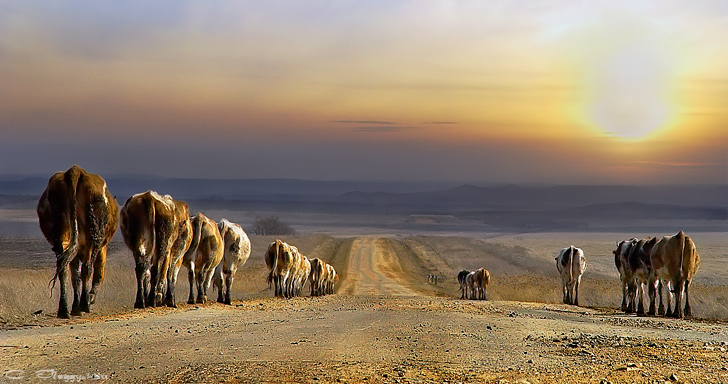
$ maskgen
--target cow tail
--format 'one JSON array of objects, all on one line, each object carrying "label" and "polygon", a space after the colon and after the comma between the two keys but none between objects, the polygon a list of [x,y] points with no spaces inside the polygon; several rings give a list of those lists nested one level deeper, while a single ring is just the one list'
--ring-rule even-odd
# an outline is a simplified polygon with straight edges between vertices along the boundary
[{"label": "cow tail", "polygon": [[276,289],[278,289],[278,282],[274,281],[279,257],[280,240],[276,239],[275,244],[275,256],[269,277],[270,281],[274,282],[275,288]]},{"label": "cow tail", "polygon": [[685,246],[685,238],[686,236],[682,230],[677,234],[680,238],[681,244],[681,255],[680,272],[681,278],[683,274],[684,250]]},{"label": "cow tail", "polygon": [[51,293],[55,286],[56,281],[61,272],[67,268],[72,258],[77,254],[79,246],[78,235],[78,223],[76,215],[76,210],[77,198],[76,189],[78,184],[73,183],[74,173],[70,172],[66,172],[64,175],[64,182],[67,187],[67,192],[70,197],[69,207],[69,215],[71,231],[70,241],[67,248],[60,254],[56,256],[57,260],[55,273],[52,279],[49,283],[51,286]]},{"label": "cow tail", "polygon": [[203,224],[201,220],[197,219],[200,217],[196,216],[191,220],[192,228],[192,240],[188,249],[184,256],[184,259],[191,260],[198,248],[201,236],[201,232]]},{"label": "cow tail", "polygon": [[569,282],[573,281],[574,275],[573,277],[573,273],[575,254],[575,250],[573,245],[570,245],[570,256],[569,275]]}]

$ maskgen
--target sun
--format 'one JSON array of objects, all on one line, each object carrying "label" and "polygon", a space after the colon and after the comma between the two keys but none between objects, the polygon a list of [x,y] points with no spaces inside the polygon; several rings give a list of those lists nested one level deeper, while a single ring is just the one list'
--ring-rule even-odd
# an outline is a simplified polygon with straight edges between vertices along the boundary
[{"label": "sun", "polygon": [[629,140],[636,140],[648,137],[667,125],[672,117],[674,108],[670,101],[671,78],[669,68],[670,58],[656,46],[638,40],[614,48],[604,55],[594,66],[590,79],[592,91],[587,106],[587,113],[589,120],[607,135]]}]

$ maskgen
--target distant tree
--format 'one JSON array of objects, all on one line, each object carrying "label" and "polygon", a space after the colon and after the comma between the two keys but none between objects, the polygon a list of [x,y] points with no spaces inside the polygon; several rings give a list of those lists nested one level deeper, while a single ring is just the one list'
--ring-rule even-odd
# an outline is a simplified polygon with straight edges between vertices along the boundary
[{"label": "distant tree", "polygon": [[288,224],[283,222],[276,216],[261,217],[256,215],[254,218],[253,228],[252,232],[256,235],[293,235],[297,232]]}]

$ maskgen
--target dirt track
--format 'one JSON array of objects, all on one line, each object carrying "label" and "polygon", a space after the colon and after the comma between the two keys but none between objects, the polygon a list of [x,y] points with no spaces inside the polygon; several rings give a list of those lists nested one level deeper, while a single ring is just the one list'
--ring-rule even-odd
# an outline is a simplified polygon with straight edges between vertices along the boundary
[{"label": "dirt track", "polygon": [[333,262],[343,275],[337,295],[318,298],[307,297],[284,300],[269,297],[249,299],[227,307],[214,303],[190,307],[149,309],[121,315],[85,318],[63,325],[0,332],[0,382],[45,382],[38,374],[71,380],[64,375],[99,375],[87,382],[445,382],[593,382],[669,382],[671,375],[681,382],[728,382],[728,328],[722,324],[658,318],[627,317],[611,310],[580,308],[552,304],[462,301],[442,296],[442,289],[429,286],[421,275],[410,272],[418,261],[416,252],[406,252],[395,240],[363,237],[338,252]]}]

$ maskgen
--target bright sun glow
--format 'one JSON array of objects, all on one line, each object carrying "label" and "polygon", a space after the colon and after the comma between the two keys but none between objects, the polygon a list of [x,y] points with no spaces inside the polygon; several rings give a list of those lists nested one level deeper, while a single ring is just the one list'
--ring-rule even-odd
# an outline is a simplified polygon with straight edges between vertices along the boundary
[{"label": "bright sun glow", "polygon": [[665,53],[650,45],[645,41],[636,41],[624,46],[618,47],[604,57],[595,69],[593,81],[593,94],[588,106],[588,114],[591,120],[607,134],[626,139],[637,139],[644,138],[667,124],[672,112],[669,100],[669,85],[670,77],[665,64],[667,61]]}]

